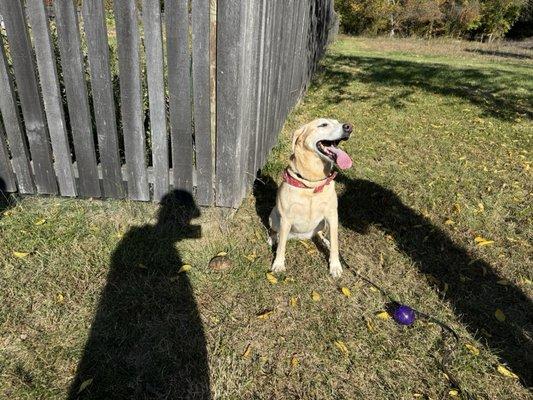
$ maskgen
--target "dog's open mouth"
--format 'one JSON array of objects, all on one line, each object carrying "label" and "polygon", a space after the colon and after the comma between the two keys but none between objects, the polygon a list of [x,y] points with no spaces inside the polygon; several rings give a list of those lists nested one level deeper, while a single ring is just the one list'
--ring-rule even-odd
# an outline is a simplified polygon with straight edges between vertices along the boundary
[{"label": "dog's open mouth", "polygon": [[342,169],[349,169],[352,165],[352,161],[348,154],[342,150],[338,146],[342,141],[347,139],[340,139],[338,140],[322,140],[317,142],[316,146],[319,152],[328,158],[336,164]]}]

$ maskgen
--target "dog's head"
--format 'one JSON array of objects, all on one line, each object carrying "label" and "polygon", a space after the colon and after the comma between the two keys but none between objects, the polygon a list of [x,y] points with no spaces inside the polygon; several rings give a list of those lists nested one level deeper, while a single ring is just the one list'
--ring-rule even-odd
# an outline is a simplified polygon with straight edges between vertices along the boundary
[{"label": "dog's head", "polygon": [[319,118],[303,126],[294,132],[292,140],[293,159],[299,166],[299,170],[306,167],[316,170],[317,166],[322,165],[324,170],[332,169],[333,163],[342,169],[349,169],[352,165],[352,161],[348,154],[338,147],[340,142],[348,139],[353,129],[351,125],[346,123],[341,123],[333,119]]}]

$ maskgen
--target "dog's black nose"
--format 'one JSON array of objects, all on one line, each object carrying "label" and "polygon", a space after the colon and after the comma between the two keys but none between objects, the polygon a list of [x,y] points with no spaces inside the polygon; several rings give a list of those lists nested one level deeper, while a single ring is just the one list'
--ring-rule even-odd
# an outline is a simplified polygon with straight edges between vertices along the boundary
[{"label": "dog's black nose", "polygon": [[342,128],[344,129],[342,130],[348,134],[351,134],[353,130],[353,126],[350,124],[343,124]]}]

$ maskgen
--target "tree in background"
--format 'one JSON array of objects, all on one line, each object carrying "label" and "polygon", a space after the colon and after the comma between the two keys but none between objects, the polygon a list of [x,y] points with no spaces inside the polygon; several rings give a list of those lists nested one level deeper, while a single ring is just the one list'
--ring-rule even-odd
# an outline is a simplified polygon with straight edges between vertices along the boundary
[{"label": "tree in background", "polygon": [[512,26],[518,18],[528,21],[532,19],[520,12],[526,9],[533,10],[533,0],[335,0],[335,6],[340,18],[341,27],[345,33],[356,34],[369,34],[373,35],[387,33],[392,37],[396,34],[425,36],[429,37],[439,35],[462,37],[474,34],[478,34],[491,40],[502,37]]}]

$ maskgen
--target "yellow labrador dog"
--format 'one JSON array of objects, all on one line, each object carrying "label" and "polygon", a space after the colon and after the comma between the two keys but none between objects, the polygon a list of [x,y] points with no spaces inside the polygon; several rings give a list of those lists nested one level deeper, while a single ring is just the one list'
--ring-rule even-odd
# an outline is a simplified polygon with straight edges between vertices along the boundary
[{"label": "yellow labrador dog", "polygon": [[[276,256],[271,269],[275,272],[285,271],[285,250],[287,240],[291,238],[309,239],[316,235],[321,237],[330,250],[329,267],[330,274],[334,277],[339,277],[343,271],[339,260],[338,239],[338,204],[334,181],[336,173],[333,169],[335,164],[343,170],[352,167],[352,159],[338,147],[340,142],[348,139],[353,129],[351,125],[339,123],[337,120],[321,118],[311,122],[294,132],[292,140],[292,153],[289,165],[283,174],[283,181],[277,193],[276,205],[269,216],[271,231],[269,242],[272,246],[277,243]],[[329,241],[324,238],[325,230],[329,230]]]}]

